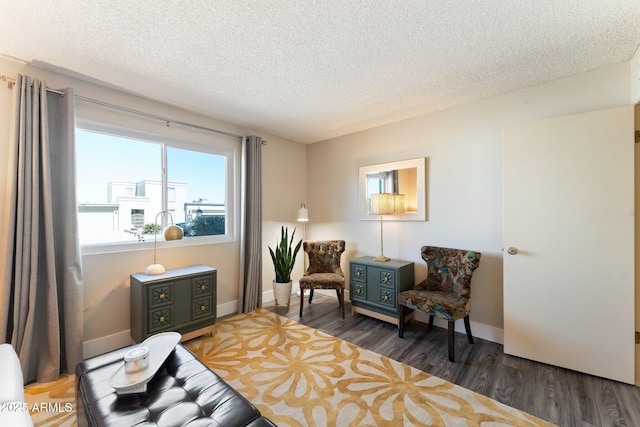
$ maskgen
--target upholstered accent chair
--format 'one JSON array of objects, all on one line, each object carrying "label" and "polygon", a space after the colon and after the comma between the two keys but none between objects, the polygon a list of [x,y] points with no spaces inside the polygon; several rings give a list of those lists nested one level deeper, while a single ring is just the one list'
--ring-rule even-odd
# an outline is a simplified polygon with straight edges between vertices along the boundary
[{"label": "upholstered accent chair", "polygon": [[325,240],[321,241],[303,241],[303,250],[308,255],[309,265],[304,274],[299,280],[300,292],[300,318],[303,313],[304,293],[306,289],[310,289],[309,303],[311,303],[315,289],[335,289],[339,302],[343,319],[345,318],[344,305],[344,297],[345,281],[343,272],[340,266],[341,255],[345,250],[345,240]]},{"label": "upholstered accent chair", "polygon": [[470,327],[469,316],[471,305],[471,277],[479,264],[481,253],[473,251],[429,246],[422,246],[421,255],[427,266],[427,278],[412,289],[398,294],[399,320],[399,337],[403,338],[405,317],[409,309],[429,313],[429,329],[433,326],[434,317],[448,321],[448,345],[449,361],[454,362],[454,321],[463,318],[469,343],[474,343]]}]

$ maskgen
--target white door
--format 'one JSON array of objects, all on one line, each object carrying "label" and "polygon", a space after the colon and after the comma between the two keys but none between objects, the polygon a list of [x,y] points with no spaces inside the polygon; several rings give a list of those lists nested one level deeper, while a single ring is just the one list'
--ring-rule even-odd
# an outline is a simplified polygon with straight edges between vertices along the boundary
[{"label": "white door", "polygon": [[504,148],[504,313],[505,353],[628,383],[634,384],[635,347],[634,340],[634,144],[633,107],[619,108],[512,125],[505,129]]}]

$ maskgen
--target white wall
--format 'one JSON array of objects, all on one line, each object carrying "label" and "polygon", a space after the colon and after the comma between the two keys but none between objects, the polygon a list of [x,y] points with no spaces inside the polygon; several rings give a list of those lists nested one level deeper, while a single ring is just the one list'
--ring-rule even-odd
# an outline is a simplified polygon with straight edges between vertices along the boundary
[{"label": "white wall", "polygon": [[475,272],[472,287],[472,319],[475,335],[501,342],[503,323],[502,262],[502,135],[504,125],[508,123],[596,110],[630,104],[630,76],[629,63],[623,63],[442,111],[311,145],[308,151],[308,209],[313,217],[308,227],[308,234],[313,238],[341,238],[346,240],[347,247],[343,261],[365,255],[377,255],[379,251],[379,222],[358,220],[358,167],[419,157],[427,157],[427,222],[385,222],[385,256],[416,262],[416,282],[426,277],[425,265],[420,256],[420,246],[436,245],[477,250],[483,253],[479,269]]},{"label": "white wall", "polygon": [[[265,193],[263,199],[263,211],[265,218],[263,245],[266,252],[266,246],[279,232],[280,224],[294,223],[297,209],[306,196],[306,146],[253,130],[194,114],[152,101],[56,73],[0,59],[0,75],[13,76],[18,72],[46,80],[48,86],[54,88],[73,87],[77,95],[100,100],[141,111],[242,135],[258,134],[269,142],[263,148],[263,188]],[[152,244],[148,249],[121,253],[84,255],[82,259],[84,274],[84,327],[85,357],[129,344],[129,274],[142,271],[152,260]],[[195,264],[205,264],[218,268],[218,315],[235,312],[237,305],[239,270],[239,245],[237,241],[228,243],[192,246],[173,245],[162,248],[160,256],[165,267],[170,268]],[[0,213],[5,209],[6,189],[7,157],[12,90],[0,86]],[[177,138],[190,140],[194,132],[200,132],[199,139],[215,138],[215,134],[174,127],[168,129],[163,122],[149,120],[147,131],[152,132],[155,126]],[[267,255],[264,264],[264,291],[268,298],[271,290],[272,268]],[[96,111],[80,101],[77,103],[78,115],[91,116]],[[103,115],[117,115],[121,113],[104,110]],[[0,230],[0,238],[6,238],[4,230]],[[128,121],[125,116],[117,120]]]}]

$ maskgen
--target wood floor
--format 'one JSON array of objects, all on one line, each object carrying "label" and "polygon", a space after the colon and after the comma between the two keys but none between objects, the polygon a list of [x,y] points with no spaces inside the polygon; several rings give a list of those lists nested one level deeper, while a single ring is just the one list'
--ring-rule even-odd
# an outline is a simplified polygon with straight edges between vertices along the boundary
[{"label": "wood floor", "polygon": [[[476,338],[474,345],[469,344],[464,334],[457,334],[455,346],[456,363],[448,362],[446,329],[435,327],[429,332],[425,323],[414,321],[407,323],[405,327],[404,339],[399,339],[396,326],[361,314],[351,315],[351,306],[347,300],[345,308],[346,320],[341,318],[337,298],[316,294],[311,306],[305,300],[303,318],[299,319],[299,296],[292,296],[290,310],[279,305],[277,313],[334,336],[419,369],[561,426],[640,426],[640,388],[633,386],[511,356],[504,354],[502,345]],[[273,302],[264,305],[265,309],[276,311]]]}]

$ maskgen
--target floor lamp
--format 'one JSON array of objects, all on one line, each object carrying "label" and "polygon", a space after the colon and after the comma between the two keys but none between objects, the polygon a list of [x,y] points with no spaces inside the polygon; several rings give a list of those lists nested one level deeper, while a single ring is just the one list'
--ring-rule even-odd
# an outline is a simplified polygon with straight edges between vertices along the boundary
[{"label": "floor lamp", "polygon": [[391,260],[383,254],[383,216],[401,213],[405,212],[404,200],[405,194],[378,193],[376,194],[371,194],[371,201],[370,214],[380,215],[380,236],[381,252],[380,256],[374,258],[375,261],[384,262]]},{"label": "floor lamp", "polygon": [[298,208],[298,214],[297,221],[303,223],[303,240],[305,239],[306,235],[306,223],[309,221],[308,210],[303,202],[299,210]]},{"label": "floor lamp", "polygon": [[[309,221],[308,210],[303,202],[298,210],[297,222],[303,222],[303,242],[306,238],[306,223]],[[306,271],[306,254],[303,250],[303,275]],[[297,295],[300,295],[300,290],[298,288]]]}]

